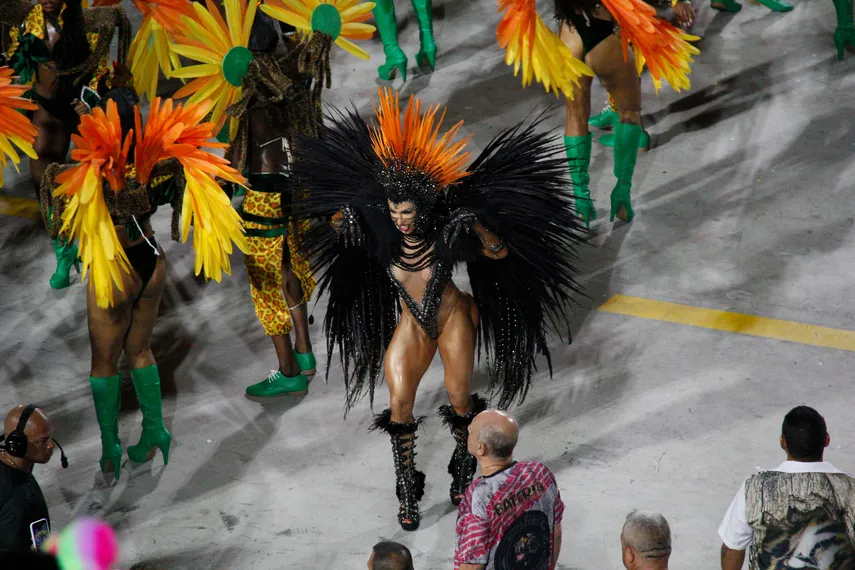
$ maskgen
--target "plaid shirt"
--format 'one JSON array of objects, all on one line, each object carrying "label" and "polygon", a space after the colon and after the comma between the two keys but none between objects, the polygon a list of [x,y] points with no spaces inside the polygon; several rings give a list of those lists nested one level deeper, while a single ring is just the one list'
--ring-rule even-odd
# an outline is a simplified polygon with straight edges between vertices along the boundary
[{"label": "plaid shirt", "polygon": [[468,488],[458,510],[454,564],[456,570],[463,564],[484,564],[487,570],[501,570],[514,567],[521,563],[532,570],[551,570],[552,564],[554,526],[561,523],[564,508],[554,475],[542,464],[534,461],[516,463],[490,476],[477,478]]}]

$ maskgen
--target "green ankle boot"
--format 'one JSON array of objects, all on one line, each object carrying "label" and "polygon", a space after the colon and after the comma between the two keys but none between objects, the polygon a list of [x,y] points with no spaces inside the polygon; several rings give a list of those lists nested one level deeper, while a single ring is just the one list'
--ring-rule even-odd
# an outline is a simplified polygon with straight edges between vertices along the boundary
[{"label": "green ankle boot", "polygon": [[636,163],[639,141],[642,135],[643,129],[640,125],[620,123],[615,127],[615,154],[614,173],[617,178],[617,184],[611,194],[610,222],[616,217],[626,222],[631,222],[634,217],[634,213],[630,201],[630,193],[632,182],[632,178]]},{"label": "green ankle boot", "polygon": [[592,116],[589,120],[589,125],[599,129],[606,129],[614,127],[619,121],[619,114],[612,109],[610,105],[607,104],[599,114]]},{"label": "green ankle boot", "polygon": [[575,201],[575,209],[579,216],[585,221],[586,227],[590,227],[590,222],[596,219],[597,214],[591,198],[589,189],[590,177],[588,173],[592,148],[592,134],[579,137],[564,137],[564,141]]},{"label": "green ankle boot", "polygon": [[265,398],[282,396],[286,395],[293,396],[305,396],[308,392],[308,381],[305,375],[299,374],[293,377],[287,377],[278,370],[273,370],[266,379],[258,383],[251,385],[246,388],[246,394],[249,396]]},{"label": "green ankle boot", "polygon": [[373,12],[377,29],[383,43],[386,62],[378,68],[378,76],[384,80],[392,80],[396,68],[401,74],[402,80],[406,81],[407,58],[398,45],[397,30],[397,25],[393,0],[377,0]]},{"label": "green ankle boot", "polygon": [[50,279],[50,286],[54,289],[62,289],[70,286],[70,270],[73,265],[80,273],[80,268],[78,256],[78,248],[74,243],[57,239],[52,241],[56,257],[57,265],[55,272]]},{"label": "green ankle boot", "polygon": [[128,447],[127,452],[130,459],[137,463],[144,463],[152,459],[155,453],[155,448],[159,448],[163,454],[164,464],[168,464],[170,448],[172,437],[163,424],[162,411],[162,401],[160,381],[157,365],[131,370],[131,375],[134,387],[143,417],[142,424],[142,433],[138,444]]},{"label": "green ankle boot", "polygon": [[[605,134],[599,137],[598,142],[601,145],[606,147],[613,148],[615,144],[615,133],[608,133],[610,134]],[[648,151],[651,145],[651,139],[649,134],[644,130],[639,140],[639,150]]]},{"label": "green ankle boot", "polygon": [[432,0],[412,0],[412,4],[419,23],[420,37],[420,44],[421,48],[416,57],[417,64],[421,67],[430,67],[432,72],[435,68],[435,60],[437,49],[433,33]]},{"label": "green ankle boot", "polygon": [[292,352],[299,367],[302,374],[306,376],[311,376],[316,374],[316,359],[313,352],[303,353],[299,353],[294,350]]},{"label": "green ankle boot", "polygon": [[121,404],[121,375],[107,377],[89,377],[97,419],[101,434],[102,456],[99,462],[101,470],[104,474],[112,469],[117,480],[120,476],[122,450],[118,430],[118,417]]},{"label": "green ankle boot", "polygon": [[842,60],[844,49],[855,51],[855,24],[853,21],[853,7],[852,0],[833,0],[837,17],[837,27],[834,34],[834,42],[837,50],[838,60]]}]

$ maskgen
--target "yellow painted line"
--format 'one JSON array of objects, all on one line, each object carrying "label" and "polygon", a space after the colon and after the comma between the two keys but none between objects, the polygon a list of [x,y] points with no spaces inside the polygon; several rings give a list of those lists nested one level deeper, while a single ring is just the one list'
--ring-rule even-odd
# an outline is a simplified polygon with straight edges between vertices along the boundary
[{"label": "yellow painted line", "polygon": [[40,211],[38,202],[33,199],[6,197],[0,196],[0,215],[3,215],[33,219],[40,219]]},{"label": "yellow painted line", "polygon": [[606,312],[735,333],[850,351],[855,351],[855,331],[825,327],[795,322],[716,310],[622,295],[615,295],[598,309]]}]

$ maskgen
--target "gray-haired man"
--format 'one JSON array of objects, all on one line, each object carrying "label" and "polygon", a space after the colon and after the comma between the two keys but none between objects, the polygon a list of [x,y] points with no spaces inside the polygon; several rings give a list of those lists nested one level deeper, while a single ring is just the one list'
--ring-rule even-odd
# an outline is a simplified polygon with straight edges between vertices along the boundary
[{"label": "gray-haired man", "polygon": [[621,533],[622,559],[626,570],[667,570],[671,551],[671,541],[670,528],[667,521],[661,514],[647,511],[633,511],[628,514]]}]

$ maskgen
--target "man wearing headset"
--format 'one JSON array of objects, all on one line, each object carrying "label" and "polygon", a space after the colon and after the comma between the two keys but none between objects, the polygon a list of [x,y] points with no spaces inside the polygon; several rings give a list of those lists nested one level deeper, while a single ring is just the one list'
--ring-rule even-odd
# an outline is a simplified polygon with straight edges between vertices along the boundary
[{"label": "man wearing headset", "polygon": [[20,405],[11,410],[6,417],[4,427],[5,445],[0,446],[0,551],[26,551],[34,548],[34,542],[40,542],[49,531],[49,513],[43,494],[32,472],[35,463],[44,464],[50,461],[57,444],[52,438],[53,425],[42,410],[34,406]]}]

